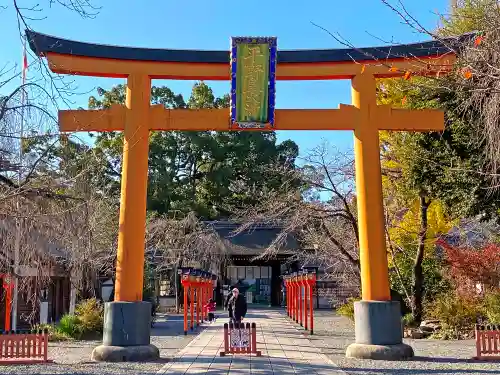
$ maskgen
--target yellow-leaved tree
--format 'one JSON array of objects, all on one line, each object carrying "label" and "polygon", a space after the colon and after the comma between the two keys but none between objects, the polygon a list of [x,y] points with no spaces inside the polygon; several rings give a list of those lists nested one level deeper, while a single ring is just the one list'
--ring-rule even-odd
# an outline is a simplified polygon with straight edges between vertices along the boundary
[{"label": "yellow-leaved tree", "polygon": [[[435,242],[438,237],[446,233],[462,218],[480,215],[484,218],[498,217],[500,202],[498,193],[487,189],[489,184],[485,175],[485,142],[472,142],[477,136],[478,124],[470,123],[475,116],[464,116],[464,101],[470,100],[470,93],[448,89],[457,78],[453,75],[438,77],[411,77],[407,75],[402,78],[386,79],[378,82],[378,104],[389,104],[393,107],[413,109],[442,109],[445,113],[445,130],[441,132],[421,133],[399,132],[382,132],[380,136],[383,174],[383,184],[386,212],[389,259],[392,269],[391,280],[393,288],[406,296],[415,319],[418,323],[423,317],[423,300],[441,292],[446,285],[441,275],[440,256],[436,252]],[[435,33],[446,36],[481,30],[484,19],[499,19],[498,2],[487,0],[467,0],[462,2],[452,17],[443,20],[443,26]],[[481,45],[481,38],[474,43]]]},{"label": "yellow-leaved tree", "polygon": [[[455,201],[457,197],[443,194],[451,178],[457,178],[449,167],[450,157],[453,153],[438,133],[381,132],[381,158],[383,174],[383,186],[385,203],[389,262],[391,269],[391,288],[405,296],[416,323],[423,319],[423,301],[442,291],[448,286],[441,273],[441,259],[436,253],[435,242],[441,235],[445,234],[456,224],[456,220],[452,220],[448,208],[450,201]],[[428,97],[428,86],[418,85],[422,78],[414,78],[412,82],[402,78],[385,80],[379,83],[379,103],[396,107],[417,109],[426,108],[439,108],[439,101]]]}]

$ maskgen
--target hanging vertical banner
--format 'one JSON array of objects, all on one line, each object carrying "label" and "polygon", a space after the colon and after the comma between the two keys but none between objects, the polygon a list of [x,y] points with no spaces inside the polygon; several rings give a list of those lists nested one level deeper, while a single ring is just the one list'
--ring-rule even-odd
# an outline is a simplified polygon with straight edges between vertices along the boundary
[{"label": "hanging vertical banner", "polygon": [[231,129],[274,129],[275,90],[277,49],[277,37],[232,37],[231,42]]}]

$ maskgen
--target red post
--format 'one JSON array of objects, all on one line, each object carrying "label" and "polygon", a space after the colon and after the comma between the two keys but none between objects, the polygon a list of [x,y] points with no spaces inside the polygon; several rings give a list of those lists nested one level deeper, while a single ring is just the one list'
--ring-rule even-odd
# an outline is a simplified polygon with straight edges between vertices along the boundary
[{"label": "red post", "polygon": [[44,362],[48,362],[48,332],[44,332],[43,335],[43,347],[44,345],[43,354],[43,358]]},{"label": "red post", "polygon": [[301,276],[299,276],[298,284],[299,298],[299,317],[298,321],[301,326],[302,326],[303,322],[302,321],[303,312],[302,289],[302,283]]},{"label": "red post", "polygon": [[289,318],[290,316],[290,284],[288,279],[287,278],[285,282],[286,292],[286,304],[287,314]]},{"label": "red post", "polygon": [[287,298],[288,298],[287,302],[288,310],[288,315],[290,319],[292,316],[292,298],[293,294],[291,282],[290,278],[287,282]]},{"label": "red post", "polygon": [[[212,282],[211,278],[207,280],[206,289],[206,300],[207,304],[208,302],[212,297],[210,294],[210,293]],[[205,314],[206,314],[206,319],[208,319],[208,309]]]},{"label": "red post", "polygon": [[200,282],[198,288],[198,298],[197,309],[199,316],[197,324],[199,326],[203,321],[203,291],[202,282]]},{"label": "red post", "polygon": [[291,292],[291,319],[294,320],[295,320],[295,285],[293,277],[290,282]]},{"label": "red post", "polygon": [[187,275],[183,276],[182,282],[184,293],[183,311],[184,313],[184,334],[187,335],[188,327],[188,292],[189,284],[186,276]]},{"label": "red post", "polygon": [[316,283],[316,277],[313,273],[313,275],[310,275],[310,284],[309,289],[310,295],[309,293],[310,299],[310,334],[313,335],[314,329],[314,311],[313,294],[313,290]]},{"label": "red post", "polygon": [[480,359],[481,357],[481,340],[482,336],[480,331],[478,330],[481,328],[483,328],[476,324],[475,329],[476,350],[476,355],[475,359]]},{"label": "red post", "polygon": [[296,313],[295,320],[298,324],[299,322],[300,302],[300,295],[299,293],[300,291],[298,278],[296,277],[295,285],[296,293]]},{"label": "red post", "polygon": [[291,297],[292,293],[291,288],[291,283],[290,279],[287,279],[287,309],[288,317],[291,318]]},{"label": "red post", "polygon": [[196,283],[196,301],[197,299],[196,306],[196,327],[199,327],[200,323],[200,313],[201,295],[201,291],[199,277]]},{"label": "red post", "polygon": [[206,281],[205,276],[203,276],[201,282],[201,287],[200,285],[201,293],[201,322],[202,324],[205,320],[205,309],[204,307],[206,303]]},{"label": "red post", "polygon": [[195,296],[194,291],[194,287],[193,283],[190,283],[190,325],[191,330],[195,329],[194,328],[194,300]]},{"label": "red post", "polygon": [[229,327],[228,323],[225,323],[224,326],[224,351],[219,354],[222,356],[223,356],[228,353],[229,353],[229,345],[230,337]]},{"label": "red post", "polygon": [[[207,304],[210,299],[211,299],[210,294],[210,289],[209,289],[211,284],[211,280],[207,280],[205,289],[206,301]],[[205,313],[205,319],[208,320],[208,310],[206,310]]]},{"label": "red post", "polygon": [[206,279],[204,279],[202,286],[202,324],[206,319],[207,321],[206,310],[204,307],[207,303],[208,302],[207,295]]},{"label": "red post", "polygon": [[308,296],[309,290],[307,280],[307,276],[304,276],[303,280],[304,294],[304,327],[306,331],[308,328]]},{"label": "red post", "polygon": [[11,282],[10,284],[11,278],[7,275],[2,275],[4,276],[3,283],[3,288],[4,288],[6,292],[5,297],[6,302],[5,303],[5,331],[10,331],[11,329],[11,322],[12,300],[12,291]]},{"label": "red post", "polygon": [[288,317],[288,280],[286,279],[284,279],[285,285],[285,308],[286,314]]},{"label": "red post", "polygon": [[[210,292],[210,287],[212,283],[212,282],[211,278],[208,278],[206,282],[206,304],[211,299]],[[208,310],[206,310],[205,313],[205,319],[208,320]]]},{"label": "red post", "polygon": [[200,323],[203,323],[203,299],[204,301],[203,292],[203,288],[204,290],[203,283],[203,278],[200,282],[198,290],[199,290],[199,308],[198,308],[200,316]]},{"label": "red post", "polygon": [[251,353],[255,354],[257,353],[257,349],[256,330],[256,325],[257,324],[253,323],[251,325],[251,334],[250,338],[251,344]]},{"label": "red post", "polygon": [[299,318],[299,294],[298,281],[296,277],[295,279],[295,322],[297,322],[298,324]]}]

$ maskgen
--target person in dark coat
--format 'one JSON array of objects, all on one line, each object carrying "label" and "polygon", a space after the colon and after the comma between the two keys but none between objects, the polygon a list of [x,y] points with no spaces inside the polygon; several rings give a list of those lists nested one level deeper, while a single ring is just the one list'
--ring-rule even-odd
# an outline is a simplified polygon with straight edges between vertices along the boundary
[{"label": "person in dark coat", "polygon": [[239,291],[236,287],[232,290],[232,294],[229,295],[227,301],[227,305],[230,321],[230,322],[235,323],[241,323],[247,312],[247,303],[244,296],[240,295]]}]

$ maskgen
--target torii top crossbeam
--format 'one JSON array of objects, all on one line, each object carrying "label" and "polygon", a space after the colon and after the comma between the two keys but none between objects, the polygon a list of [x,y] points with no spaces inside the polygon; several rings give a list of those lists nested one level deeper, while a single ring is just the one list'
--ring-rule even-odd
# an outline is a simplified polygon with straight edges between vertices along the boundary
[{"label": "torii top crossbeam", "polygon": [[[204,80],[229,80],[229,51],[181,50],[123,47],[72,41],[31,31],[26,31],[31,50],[38,55],[47,57],[51,69],[55,72],[63,74],[126,78],[133,73],[145,72],[153,79]],[[407,71],[418,73],[429,73],[446,70],[454,60],[454,56],[449,47],[455,44],[457,40],[449,39],[444,42],[436,41],[365,48],[278,51],[277,80],[320,80],[349,79],[359,73],[364,65],[369,66],[372,74],[379,78],[403,75]],[[394,68],[390,72],[387,65]]]}]

